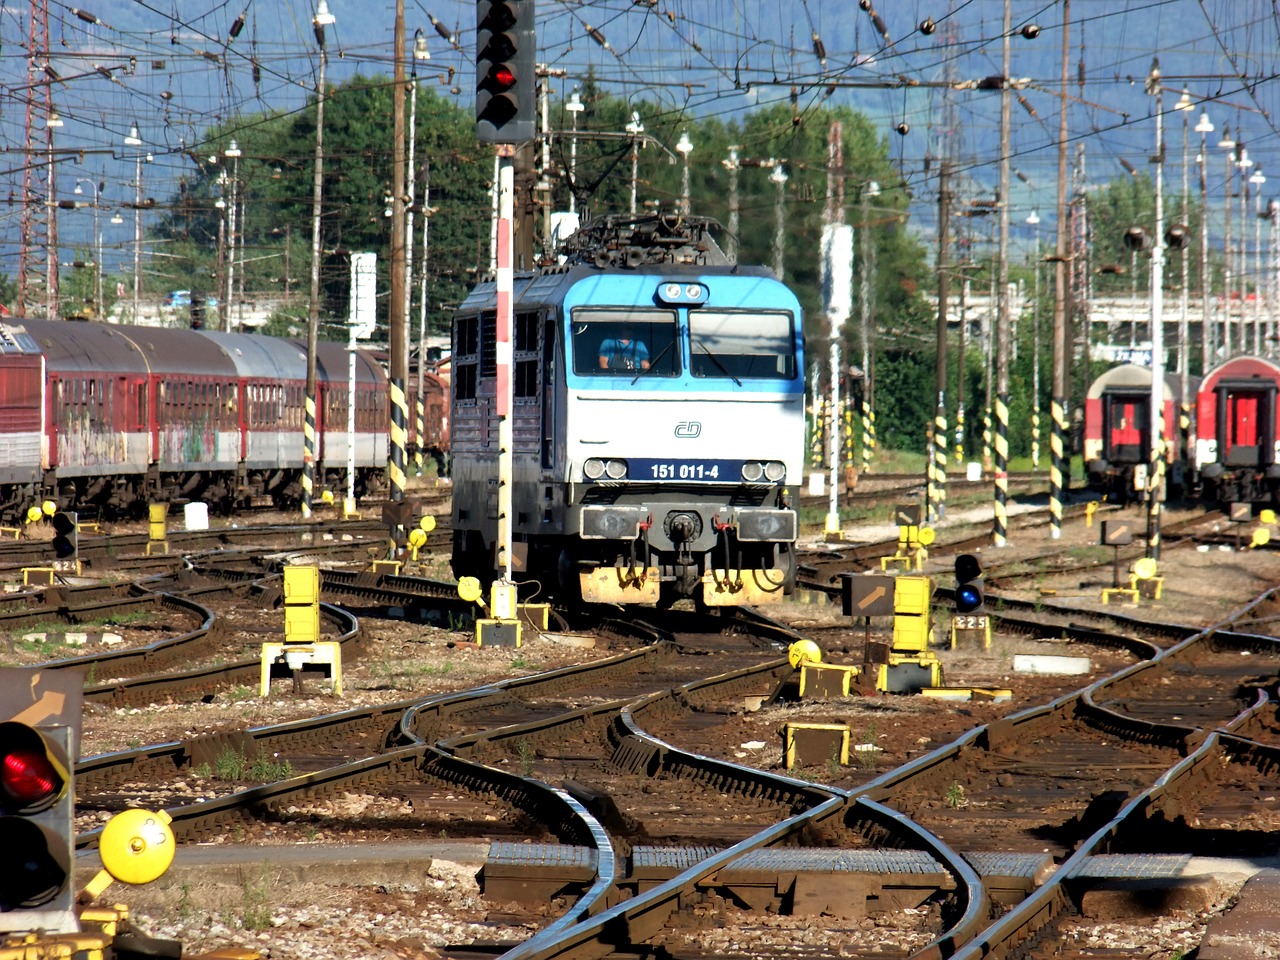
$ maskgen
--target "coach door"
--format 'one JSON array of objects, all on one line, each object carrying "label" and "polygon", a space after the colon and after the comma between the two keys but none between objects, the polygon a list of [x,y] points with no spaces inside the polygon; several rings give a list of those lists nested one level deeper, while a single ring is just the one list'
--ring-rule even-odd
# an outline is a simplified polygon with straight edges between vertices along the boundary
[{"label": "coach door", "polygon": [[1275,428],[1275,385],[1250,384],[1246,385],[1222,385],[1218,389],[1219,433],[1222,447],[1221,460],[1225,465],[1239,467],[1265,466],[1275,462],[1274,446]]},{"label": "coach door", "polygon": [[1145,462],[1149,449],[1150,396],[1130,394],[1104,394],[1104,416],[1106,443],[1105,458],[1113,462],[1122,463]]}]

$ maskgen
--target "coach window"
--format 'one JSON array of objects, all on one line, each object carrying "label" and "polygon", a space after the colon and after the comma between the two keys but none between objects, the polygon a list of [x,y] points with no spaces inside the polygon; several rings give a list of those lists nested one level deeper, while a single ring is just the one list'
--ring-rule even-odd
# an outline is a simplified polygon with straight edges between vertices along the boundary
[{"label": "coach window", "polygon": [[572,370],[579,376],[627,376],[631,378],[644,375],[675,376],[680,372],[680,352],[677,342],[678,333],[676,312],[669,310],[617,308],[577,308],[571,313]]},{"label": "coach window", "polygon": [[704,378],[793,380],[797,376],[796,341],[793,318],[789,312],[718,312],[698,309],[689,311],[690,345],[690,367],[694,376]]}]

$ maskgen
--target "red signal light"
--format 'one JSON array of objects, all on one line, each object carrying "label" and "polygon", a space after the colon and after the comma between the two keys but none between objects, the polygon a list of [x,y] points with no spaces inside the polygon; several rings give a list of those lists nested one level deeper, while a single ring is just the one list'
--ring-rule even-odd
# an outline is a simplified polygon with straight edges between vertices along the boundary
[{"label": "red signal light", "polygon": [[0,783],[6,795],[22,808],[26,808],[45,800],[57,791],[58,777],[45,756],[24,751],[7,754],[3,759],[3,765],[0,769]]},{"label": "red signal light", "polygon": [[507,90],[516,84],[516,77],[513,71],[505,65],[499,65],[493,69],[492,75],[495,85],[502,90]]},{"label": "red signal light", "polygon": [[23,724],[7,722],[0,725],[0,735],[5,743],[0,757],[0,806],[4,813],[25,815],[42,811],[53,805],[61,797],[68,779],[51,755],[47,745],[37,732]]}]

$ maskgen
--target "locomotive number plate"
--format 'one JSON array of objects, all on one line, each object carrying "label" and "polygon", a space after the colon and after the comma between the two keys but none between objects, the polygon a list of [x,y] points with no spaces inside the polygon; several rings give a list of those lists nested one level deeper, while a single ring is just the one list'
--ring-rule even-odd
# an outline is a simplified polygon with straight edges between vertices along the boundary
[{"label": "locomotive number plate", "polygon": [[641,481],[652,480],[698,481],[709,482],[737,482],[741,480],[742,461],[718,460],[690,460],[634,459],[628,458],[628,479]]}]

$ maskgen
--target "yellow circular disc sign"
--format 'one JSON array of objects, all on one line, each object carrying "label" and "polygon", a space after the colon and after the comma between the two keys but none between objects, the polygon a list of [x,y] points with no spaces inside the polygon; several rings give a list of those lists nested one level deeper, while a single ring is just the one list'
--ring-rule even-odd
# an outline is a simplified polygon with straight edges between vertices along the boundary
[{"label": "yellow circular disc sign", "polygon": [[100,839],[100,855],[105,869],[114,879],[135,885],[149,883],[163,875],[174,859],[176,845],[167,813],[132,809],[117,814],[104,826]]},{"label": "yellow circular disc sign", "polygon": [[798,668],[802,662],[820,663],[822,659],[821,650],[813,640],[800,640],[791,644],[788,651],[788,659],[793,668]]},{"label": "yellow circular disc sign", "polygon": [[49,500],[45,500],[42,504],[42,510],[45,515],[52,517],[57,511],[57,505],[55,501]]},{"label": "yellow circular disc sign", "polygon": [[474,602],[482,596],[483,592],[480,582],[476,577],[463,577],[458,580],[457,592],[461,599],[468,602]]},{"label": "yellow circular disc sign", "polygon": [[427,540],[427,535],[425,531],[419,528],[415,528],[409,532],[408,541],[411,546],[416,548],[420,548],[426,544]]},{"label": "yellow circular disc sign", "polygon": [[1156,575],[1158,568],[1157,562],[1154,558],[1144,557],[1134,562],[1133,571],[1138,578],[1143,580],[1150,579]]},{"label": "yellow circular disc sign", "polygon": [[432,532],[436,527],[436,521],[434,517],[430,515],[424,515],[420,520],[419,525],[422,530],[428,533]]},{"label": "yellow circular disc sign", "polygon": [[1257,547],[1266,545],[1270,542],[1271,536],[1271,531],[1267,528],[1263,527],[1255,530],[1252,536],[1251,546]]},{"label": "yellow circular disc sign", "polygon": [[1276,520],[1276,512],[1272,509],[1267,508],[1260,511],[1259,520],[1265,524],[1273,524]]},{"label": "yellow circular disc sign", "polygon": [[936,532],[933,528],[925,527],[920,527],[918,535],[919,543],[924,546],[928,546],[935,542],[936,536]]},{"label": "yellow circular disc sign", "polygon": [[44,515],[40,507],[33,506],[28,509],[26,516],[27,523],[35,523],[41,520]]}]

